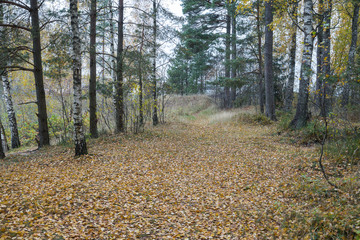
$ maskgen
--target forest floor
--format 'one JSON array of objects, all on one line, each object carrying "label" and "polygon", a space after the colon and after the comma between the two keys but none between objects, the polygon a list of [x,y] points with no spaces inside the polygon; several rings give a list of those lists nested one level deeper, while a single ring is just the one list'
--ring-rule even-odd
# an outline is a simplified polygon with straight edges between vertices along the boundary
[{"label": "forest floor", "polygon": [[[62,146],[49,147],[26,156],[13,154],[0,164],[0,239],[70,239],[267,239],[309,239],[317,235],[319,239],[339,234],[339,228],[343,230],[343,236],[353,238],[360,225],[355,216],[350,214],[346,221],[354,217],[354,222],[345,226],[341,220],[349,209],[335,204],[339,198],[339,193],[333,193],[316,169],[311,168],[311,164],[317,161],[319,152],[312,148],[286,144],[281,137],[275,134],[274,125],[260,126],[234,120],[234,112],[200,113],[185,115],[178,121],[172,121],[136,134],[105,136],[89,142],[89,155],[78,158],[73,157],[73,150]],[[337,224],[342,225],[337,228],[328,228]]]}]

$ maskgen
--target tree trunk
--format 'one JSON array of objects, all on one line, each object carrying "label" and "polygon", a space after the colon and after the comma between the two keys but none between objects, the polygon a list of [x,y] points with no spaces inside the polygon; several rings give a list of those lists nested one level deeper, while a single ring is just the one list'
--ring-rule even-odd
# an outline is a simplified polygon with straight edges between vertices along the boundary
[{"label": "tree trunk", "polygon": [[330,52],[331,48],[331,22],[332,4],[332,0],[328,0],[327,5],[325,16],[326,27],[324,33],[324,45],[323,60],[322,60],[324,67],[323,65],[324,80],[322,84],[321,105],[321,111],[320,115],[323,117],[327,116],[331,110],[331,89],[330,85],[329,78],[331,74],[331,56]]},{"label": "tree trunk", "polygon": [[90,70],[89,93],[89,100],[90,122],[90,134],[92,138],[98,138],[97,117],[96,113],[97,109],[96,88],[96,34],[96,30],[97,6],[96,8],[97,1],[95,0],[91,0],[90,19]]},{"label": "tree trunk", "polygon": [[275,111],[274,85],[273,82],[273,31],[271,25],[273,21],[273,13],[272,0],[265,2],[265,89],[266,111],[266,116],[272,120],[276,120]]},{"label": "tree trunk", "polygon": [[119,0],[118,13],[119,11],[118,22],[118,38],[117,61],[117,77],[115,87],[116,91],[115,98],[115,111],[116,127],[116,131],[117,133],[126,131],[125,130],[124,123],[124,114],[123,91],[123,38],[124,10],[123,0]]},{"label": "tree trunk", "polygon": [[309,86],[310,78],[312,74],[311,66],[311,62],[313,49],[313,41],[312,30],[313,30],[312,26],[313,16],[312,12],[313,6],[312,0],[304,0],[304,46],[302,59],[302,63],[300,76],[299,94],[296,112],[294,118],[290,124],[291,127],[298,129],[303,127],[306,125],[309,118],[308,108]]},{"label": "tree trunk", "polygon": [[317,42],[318,40],[317,47],[317,65],[316,86],[315,102],[321,109],[322,101],[322,91],[321,91],[323,83],[323,79],[324,75],[323,76],[323,72],[324,44],[324,27],[323,29],[324,23],[324,4],[323,0],[319,0],[319,13],[320,17],[319,22],[319,27],[317,37]]},{"label": "tree trunk", "polygon": [[10,84],[7,71],[4,71],[2,77],[4,92],[3,94],[6,105],[7,112],[8,116],[11,134],[11,145],[12,149],[20,147],[20,142],[16,117],[16,116],[13,105],[12,98],[10,90]]},{"label": "tree trunk", "polygon": [[112,1],[109,1],[110,20],[110,43],[111,61],[111,72],[113,87],[113,96],[112,94],[114,106],[116,106],[116,96],[117,96],[116,92],[117,74],[116,70],[117,66],[115,54],[115,45],[114,26],[113,14],[112,5]]},{"label": "tree trunk", "polygon": [[[2,130],[0,127],[0,159],[4,159],[5,157],[5,152],[3,147],[2,134]],[[0,125],[2,125],[1,120],[0,121]]]},{"label": "tree trunk", "polygon": [[[291,37],[290,54],[289,72],[289,76],[287,84],[285,91],[285,99],[284,110],[288,112],[292,110],[292,106],[294,95],[294,90],[295,72],[296,54],[297,42],[296,44],[297,36],[297,28],[295,22],[294,24],[293,22],[292,27],[293,32]],[[291,13],[293,16],[291,17],[296,17],[297,19],[297,15],[298,3],[296,2],[293,3],[293,8]]]},{"label": "tree trunk", "polygon": [[354,3],[354,9],[352,21],[352,28],[351,43],[348,58],[347,75],[347,79],[348,81],[345,82],[344,87],[342,94],[342,106],[346,106],[349,102],[350,90],[349,80],[350,82],[353,80],[354,69],[353,69],[355,61],[355,57],[357,44],[358,26],[359,13],[360,5],[359,3]]},{"label": "tree trunk", "polygon": [[231,36],[230,38],[231,32],[231,21],[230,12],[228,8],[228,13],[226,17],[226,36],[225,63],[225,99],[224,104],[226,109],[227,108],[230,106],[230,89],[228,85],[229,80],[230,76],[230,54]]},{"label": "tree trunk", "polygon": [[83,132],[82,113],[82,102],[81,97],[82,93],[81,80],[81,44],[79,32],[78,5],[78,0],[70,0],[70,13],[71,19],[72,39],[72,43],[73,53],[72,57],[73,63],[73,80],[74,102],[73,108],[74,128],[75,156],[87,154],[87,149],[85,137]]},{"label": "tree trunk", "polygon": [[156,0],[153,0],[153,26],[153,73],[153,77],[152,75],[153,81],[153,99],[154,103],[153,108],[153,124],[154,126],[158,125],[159,122],[158,117],[158,110],[157,91],[157,87],[156,70],[157,50],[157,11]]},{"label": "tree trunk", "polygon": [[233,108],[236,98],[236,87],[235,83],[237,67],[236,61],[237,55],[236,41],[237,39],[236,20],[235,3],[233,3],[231,7],[232,9],[231,13],[232,31],[231,46],[232,44],[232,55],[231,76],[233,84],[233,85],[231,88],[231,105]]},{"label": "tree trunk", "polygon": [[142,127],[144,122],[144,117],[143,98],[143,84],[142,67],[143,49],[145,34],[145,26],[143,25],[141,41],[140,49],[139,54],[138,66],[139,82],[139,121],[140,127]]},{"label": "tree trunk", "polygon": [[38,110],[37,117],[38,115],[39,133],[39,148],[46,145],[50,145],[50,139],[49,135],[47,113],[46,100],[43,79],[42,59],[41,52],[41,43],[39,22],[38,7],[37,0],[30,0],[31,9],[30,13],[31,17],[32,31],[31,31],[33,43],[34,72],[36,93]]},{"label": "tree trunk", "polygon": [[263,65],[262,54],[262,40],[260,24],[261,23],[260,18],[260,0],[258,0],[257,3],[257,18],[256,16],[257,24],[257,28],[258,48],[258,54],[259,74],[259,101],[260,109],[261,113],[264,113],[264,102],[265,98],[264,87],[263,78],[264,78],[263,74],[263,70],[262,63]]},{"label": "tree trunk", "polygon": [[[16,116],[13,105],[11,93],[10,83],[9,79],[8,72],[5,67],[6,63],[9,63],[9,58],[8,53],[6,48],[8,41],[6,33],[4,28],[1,28],[0,36],[2,48],[1,55],[1,64],[0,68],[3,85],[4,93],[3,91],[4,100],[6,104],[6,108],[11,132],[11,144],[12,148],[16,148],[20,147],[20,142],[17,124]],[[4,14],[3,5],[0,5],[0,24],[4,23]]]}]

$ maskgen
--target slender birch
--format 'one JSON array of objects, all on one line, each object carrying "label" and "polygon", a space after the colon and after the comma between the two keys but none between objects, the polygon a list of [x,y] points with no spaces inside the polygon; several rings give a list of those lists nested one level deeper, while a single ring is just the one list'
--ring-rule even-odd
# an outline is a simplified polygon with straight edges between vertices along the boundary
[{"label": "slender birch", "polygon": [[82,91],[81,84],[81,42],[79,34],[79,28],[78,5],[78,0],[70,0],[70,14],[71,18],[72,40],[72,46],[73,50],[72,54],[73,66],[73,80],[74,102],[73,107],[74,129],[75,155],[76,156],[87,154],[87,149],[85,137],[83,132],[82,111],[82,104],[81,95]]},{"label": "slender birch", "polygon": [[[8,44],[7,34],[4,27],[0,29],[1,49],[1,55],[0,59],[1,63],[0,69],[1,73],[1,78],[3,85],[3,94],[4,100],[6,104],[6,108],[9,121],[10,128],[11,134],[11,147],[16,148],[20,147],[20,142],[18,130],[17,121],[12,99],[10,83],[9,79],[9,75],[5,65],[9,62],[9,58],[8,53],[6,47],[7,42]],[[0,24],[4,23],[4,14],[3,5],[0,5]]]}]

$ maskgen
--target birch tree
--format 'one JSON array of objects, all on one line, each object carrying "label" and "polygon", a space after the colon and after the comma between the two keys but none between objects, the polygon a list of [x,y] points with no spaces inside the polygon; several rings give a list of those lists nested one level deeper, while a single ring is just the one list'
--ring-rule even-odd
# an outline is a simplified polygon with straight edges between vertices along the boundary
[{"label": "birch tree", "polygon": [[302,63],[300,75],[299,95],[297,104],[296,113],[293,119],[290,124],[290,126],[297,129],[305,126],[309,118],[308,108],[309,88],[310,79],[312,72],[311,67],[311,63],[313,48],[313,25],[312,27],[313,19],[313,4],[312,0],[304,0],[304,12],[303,16],[304,20],[304,46],[302,59]]},{"label": "birch tree", "polygon": [[[6,48],[8,41],[7,33],[5,28],[0,28],[1,48],[1,53],[0,60],[1,64],[0,68],[1,74],[1,78],[3,85],[3,95],[6,106],[6,109],[9,121],[10,128],[11,134],[11,145],[12,149],[20,147],[20,142],[17,123],[15,111],[13,105],[9,76],[8,70],[6,69],[6,65],[10,65],[9,62],[10,60],[8,54],[8,50]],[[4,22],[4,12],[3,5],[0,5],[0,23],[3,24]]]},{"label": "birch tree", "polygon": [[81,95],[82,91],[81,84],[81,43],[79,29],[78,4],[78,0],[70,0],[70,15],[71,19],[72,41],[72,46],[73,52],[72,51],[73,70],[73,80],[74,102],[73,107],[74,129],[75,155],[76,156],[87,154],[87,149],[85,137],[83,132],[82,113],[82,104]]},{"label": "birch tree", "polygon": [[[0,159],[4,159],[5,157],[5,152],[3,146],[2,135],[1,131],[2,133],[2,129],[0,127]],[[1,120],[0,118],[0,125],[2,125]]]}]

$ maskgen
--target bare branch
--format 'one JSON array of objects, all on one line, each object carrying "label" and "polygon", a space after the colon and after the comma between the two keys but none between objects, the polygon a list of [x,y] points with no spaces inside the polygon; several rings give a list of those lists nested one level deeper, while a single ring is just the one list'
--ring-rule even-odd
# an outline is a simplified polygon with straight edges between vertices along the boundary
[{"label": "bare branch", "polygon": [[18,106],[30,104],[37,104],[37,101],[30,101],[28,102],[24,102],[16,104],[18,105]]},{"label": "bare branch", "polygon": [[8,66],[4,67],[11,70],[9,71],[27,71],[34,72],[34,69],[27,68],[19,66]]},{"label": "bare branch", "polygon": [[21,29],[31,32],[31,29],[29,28],[18,25],[6,24],[0,23],[0,27],[7,27]]},{"label": "bare branch", "polygon": [[31,8],[28,6],[22,3],[23,4],[17,3],[12,1],[0,0],[0,3],[3,3],[13,5],[24,9],[28,11],[31,11]]}]

